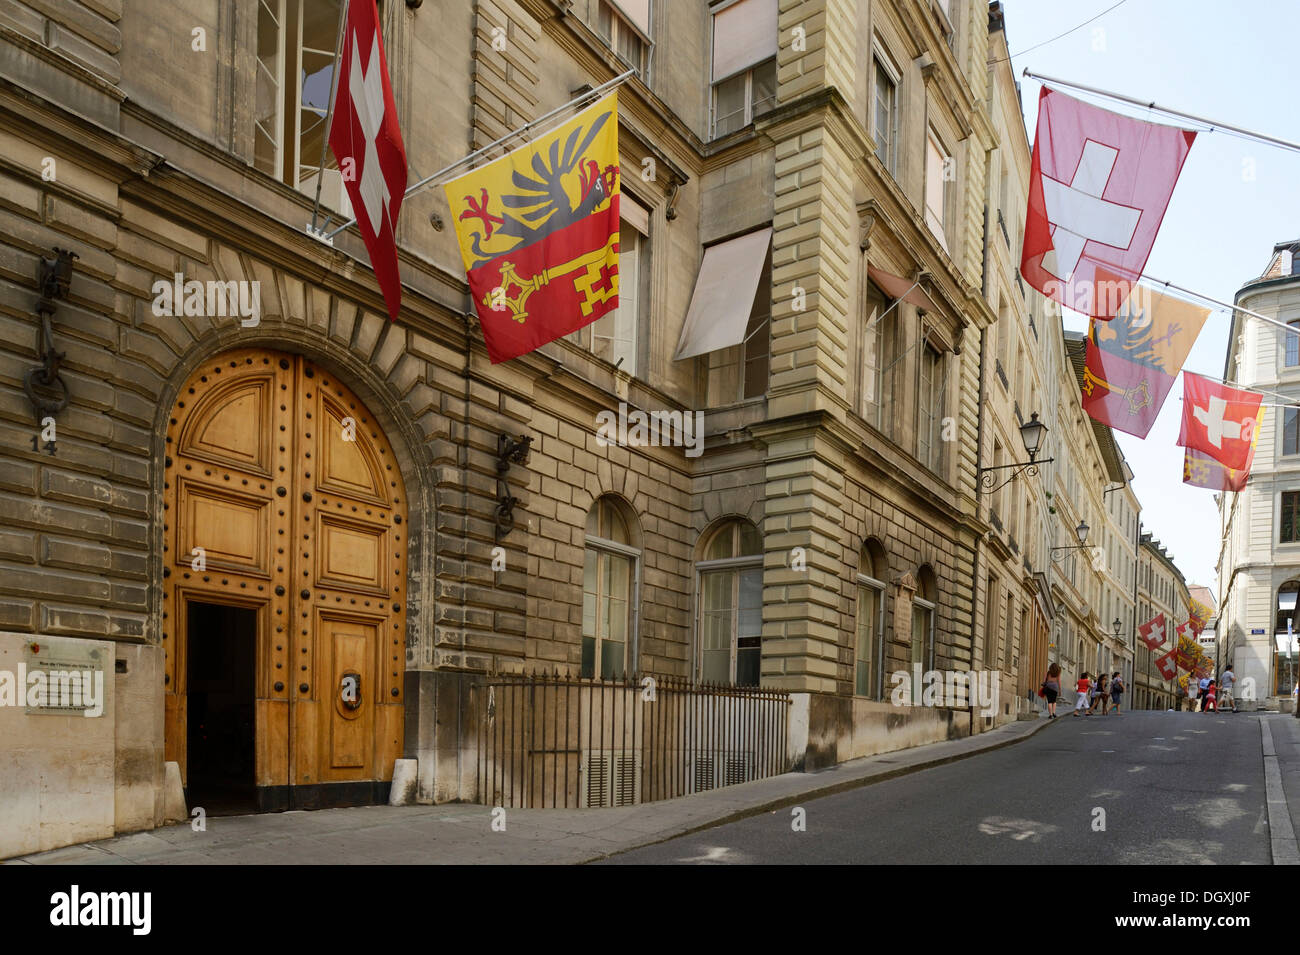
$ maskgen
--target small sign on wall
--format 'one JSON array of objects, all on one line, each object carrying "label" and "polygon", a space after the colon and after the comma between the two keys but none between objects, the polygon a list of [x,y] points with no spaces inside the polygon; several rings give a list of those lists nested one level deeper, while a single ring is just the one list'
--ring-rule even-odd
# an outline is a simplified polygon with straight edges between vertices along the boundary
[{"label": "small sign on wall", "polygon": [[18,667],[17,689],[25,702],[27,715],[80,715],[86,717],[101,717],[104,710],[104,675],[105,651],[98,647],[82,645],[72,641],[59,641],[57,645],[34,639],[24,646],[23,660]]},{"label": "small sign on wall", "polygon": [[1263,628],[1252,628],[1251,633],[1253,635],[1265,635],[1267,631]]}]

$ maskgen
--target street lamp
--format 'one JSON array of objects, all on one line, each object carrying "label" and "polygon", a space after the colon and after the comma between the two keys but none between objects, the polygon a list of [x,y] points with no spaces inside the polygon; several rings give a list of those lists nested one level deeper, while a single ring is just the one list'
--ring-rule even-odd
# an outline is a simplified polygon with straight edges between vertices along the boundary
[{"label": "street lamp", "polygon": [[1068,545],[1052,548],[1049,555],[1052,560],[1058,560],[1063,559],[1064,555],[1070,551],[1085,548],[1090,528],[1086,521],[1081,520],[1075,531],[1079,544],[1075,546]]},{"label": "street lamp", "polygon": [[[977,471],[978,489],[990,494],[995,492],[1022,473],[1032,476],[1038,473],[1038,465],[1053,462],[1054,458],[1036,461],[1036,457],[1041,448],[1048,427],[1039,420],[1039,415],[1035,412],[1019,428],[1023,442],[1029,461],[1002,465],[983,467]],[[1003,481],[995,485],[996,477],[995,472],[1014,468],[1012,473]]]}]

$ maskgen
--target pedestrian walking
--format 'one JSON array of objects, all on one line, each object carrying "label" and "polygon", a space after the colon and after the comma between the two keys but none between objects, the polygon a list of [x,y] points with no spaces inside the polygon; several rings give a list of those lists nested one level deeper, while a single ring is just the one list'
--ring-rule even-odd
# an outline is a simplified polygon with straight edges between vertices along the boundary
[{"label": "pedestrian walking", "polygon": [[1210,683],[1209,678],[1201,678],[1198,683],[1198,692],[1199,708],[1203,711],[1206,692]]},{"label": "pedestrian walking", "polygon": [[1116,671],[1112,676],[1110,684],[1110,694],[1114,715],[1120,715],[1121,705],[1124,688],[1120,672]]},{"label": "pedestrian walking", "polygon": [[1060,692],[1060,679],[1061,669],[1059,663],[1052,663],[1049,667],[1043,682],[1040,686],[1040,695],[1046,699],[1049,719],[1056,719],[1056,705]]},{"label": "pedestrian walking", "polygon": [[1232,668],[1232,664],[1230,661],[1220,677],[1220,693],[1218,700],[1220,707],[1229,707],[1234,714],[1237,710],[1233,689],[1236,678]]},{"label": "pedestrian walking", "polygon": [[1204,697],[1202,712],[1207,712],[1216,711],[1216,685],[1214,680],[1208,680],[1208,682]]},{"label": "pedestrian walking", "polygon": [[1089,712],[1094,712],[1099,702],[1101,705],[1102,711],[1102,715],[1106,715],[1109,705],[1109,694],[1108,677],[1103,673],[1098,675],[1093,690],[1093,695],[1092,706]]},{"label": "pedestrian walking", "polygon": [[1189,710],[1192,712],[1199,712],[1200,701],[1199,696],[1199,686],[1198,681],[1188,678],[1187,694],[1189,703]]},{"label": "pedestrian walking", "polygon": [[1079,717],[1082,710],[1082,715],[1091,715],[1089,708],[1091,684],[1088,673],[1084,671],[1076,684],[1077,693],[1073,717]]}]

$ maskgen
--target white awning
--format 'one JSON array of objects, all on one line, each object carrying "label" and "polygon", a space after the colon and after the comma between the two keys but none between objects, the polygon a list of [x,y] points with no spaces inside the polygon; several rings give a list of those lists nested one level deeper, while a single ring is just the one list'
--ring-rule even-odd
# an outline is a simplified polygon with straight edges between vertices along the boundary
[{"label": "white awning", "polygon": [[778,0],[740,0],[713,15],[713,48],[712,79],[717,81],[770,58],[776,55],[778,30]]},{"label": "white awning", "polygon": [[709,247],[705,251],[674,360],[681,360],[743,343],[773,231],[766,228]]}]

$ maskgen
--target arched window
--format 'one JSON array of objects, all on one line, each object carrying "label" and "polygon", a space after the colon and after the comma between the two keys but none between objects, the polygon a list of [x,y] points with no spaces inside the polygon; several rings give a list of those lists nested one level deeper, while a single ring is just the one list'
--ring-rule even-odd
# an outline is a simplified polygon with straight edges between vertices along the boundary
[{"label": "arched window", "polygon": [[590,510],[587,521],[583,598],[583,627],[581,677],[612,679],[636,670],[636,613],[641,553],[632,535],[632,526],[621,505],[613,498],[606,496],[597,500]]},{"label": "arched window", "polygon": [[882,659],[884,642],[884,587],[885,566],[883,550],[877,542],[869,541],[862,549],[857,576],[857,621],[855,645],[855,695],[878,698],[881,694]]},{"label": "arched window", "polygon": [[920,664],[923,671],[932,669],[934,648],[935,602],[936,589],[933,571],[926,565],[919,569],[917,576],[917,590],[912,600],[912,632],[910,664]]},{"label": "arched window", "polygon": [[701,681],[747,686],[760,684],[763,573],[761,540],[757,529],[747,521],[737,520],[726,523],[712,532],[705,542],[701,558],[697,563],[699,606],[698,628],[700,653],[698,670]]}]

